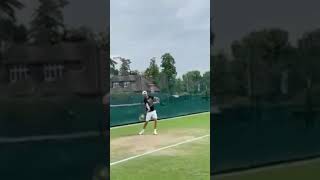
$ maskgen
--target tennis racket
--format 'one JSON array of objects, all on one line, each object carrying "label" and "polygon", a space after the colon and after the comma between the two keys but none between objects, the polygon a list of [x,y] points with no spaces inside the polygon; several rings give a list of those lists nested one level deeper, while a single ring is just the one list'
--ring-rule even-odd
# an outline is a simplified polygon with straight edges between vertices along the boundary
[{"label": "tennis racket", "polygon": [[143,102],[140,103],[142,104],[140,113],[139,118],[138,116],[139,121],[145,121],[145,115],[146,117],[145,110],[145,106]]},{"label": "tennis racket", "polygon": [[139,121],[144,121],[145,119],[145,115],[144,114],[140,114],[139,119]]},{"label": "tennis racket", "polygon": [[154,97],[154,104],[159,104],[160,102],[160,98],[158,97]]}]

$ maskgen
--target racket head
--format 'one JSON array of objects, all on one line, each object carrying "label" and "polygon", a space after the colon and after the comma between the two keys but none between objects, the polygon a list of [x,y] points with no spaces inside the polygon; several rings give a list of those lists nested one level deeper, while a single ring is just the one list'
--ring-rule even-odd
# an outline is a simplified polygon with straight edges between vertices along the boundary
[{"label": "racket head", "polygon": [[144,121],[145,119],[145,114],[140,114],[139,117],[139,121]]},{"label": "racket head", "polygon": [[154,102],[156,103],[160,103],[160,98],[158,97],[154,97]]}]

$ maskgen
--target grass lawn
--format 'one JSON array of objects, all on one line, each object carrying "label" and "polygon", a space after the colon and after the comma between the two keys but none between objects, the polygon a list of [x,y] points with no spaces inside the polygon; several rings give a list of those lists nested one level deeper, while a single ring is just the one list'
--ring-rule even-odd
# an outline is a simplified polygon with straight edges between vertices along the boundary
[{"label": "grass lawn", "polygon": [[[210,135],[210,121],[210,113],[202,113],[194,115],[165,120],[160,120],[158,126],[158,135],[152,135],[153,125],[151,121],[143,137],[136,134],[141,130],[142,124],[139,124],[117,128],[113,128],[110,133],[111,149],[110,155],[111,163],[120,162],[116,164],[111,164],[111,180],[162,180],[166,179],[185,180],[210,180]],[[132,157],[136,158],[128,159]]]}]

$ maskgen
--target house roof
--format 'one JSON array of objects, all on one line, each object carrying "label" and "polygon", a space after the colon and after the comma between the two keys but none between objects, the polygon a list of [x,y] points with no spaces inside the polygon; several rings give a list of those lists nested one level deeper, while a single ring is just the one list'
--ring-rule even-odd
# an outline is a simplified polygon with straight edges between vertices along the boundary
[{"label": "house roof", "polygon": [[149,91],[151,90],[151,86],[153,87],[154,91],[160,91],[160,88],[153,82],[142,76],[141,90],[149,90]]},{"label": "house roof", "polygon": [[111,79],[112,82],[131,82],[136,81],[140,78],[139,77],[138,75],[128,75],[126,76],[113,76]]},{"label": "house roof", "polygon": [[155,91],[160,91],[160,88],[155,85],[154,83],[143,76],[137,75],[129,75],[127,76],[114,76],[111,78],[111,82],[134,82],[136,83],[131,83],[129,87],[125,88],[113,88],[115,92],[116,91],[134,91],[136,92],[146,90],[150,91],[151,89],[151,87],[152,85]]},{"label": "house roof", "polygon": [[74,43],[70,43],[64,42],[66,43],[62,43],[54,45],[47,44],[41,45],[16,45],[9,49],[7,53],[6,52],[6,57],[4,61],[5,64],[20,63],[52,63],[70,61],[77,61],[89,58],[92,54],[96,47],[93,43],[89,42]]}]

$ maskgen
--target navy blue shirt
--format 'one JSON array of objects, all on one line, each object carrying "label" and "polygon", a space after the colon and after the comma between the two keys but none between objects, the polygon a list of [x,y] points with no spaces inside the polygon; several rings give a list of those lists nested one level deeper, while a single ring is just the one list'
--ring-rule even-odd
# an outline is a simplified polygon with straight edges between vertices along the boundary
[{"label": "navy blue shirt", "polygon": [[[154,97],[152,96],[147,96],[149,97],[145,97],[144,100],[145,107],[147,112],[151,112],[155,110],[154,107]],[[147,103],[149,105],[150,109],[150,111],[148,111],[147,107]]]}]

